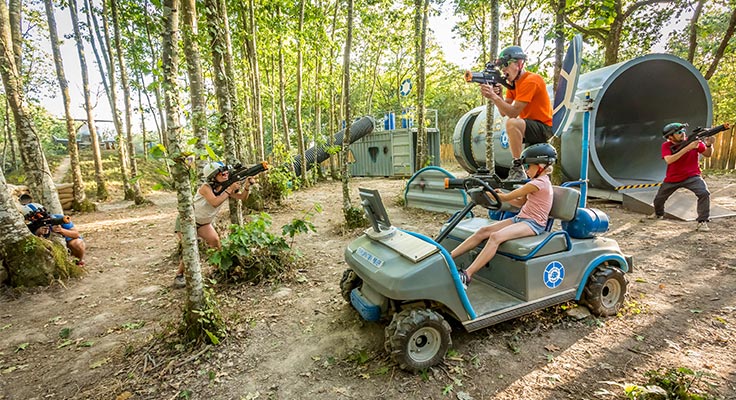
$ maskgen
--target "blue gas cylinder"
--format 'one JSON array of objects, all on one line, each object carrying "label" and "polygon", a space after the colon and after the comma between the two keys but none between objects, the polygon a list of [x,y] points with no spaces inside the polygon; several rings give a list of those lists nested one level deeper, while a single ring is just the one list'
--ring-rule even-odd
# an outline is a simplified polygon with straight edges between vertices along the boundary
[{"label": "blue gas cylinder", "polygon": [[600,234],[607,232],[609,228],[609,219],[607,215],[600,210],[592,208],[577,208],[576,217],[570,221],[563,221],[561,224],[563,230],[567,231],[570,236],[577,239],[592,238]]}]

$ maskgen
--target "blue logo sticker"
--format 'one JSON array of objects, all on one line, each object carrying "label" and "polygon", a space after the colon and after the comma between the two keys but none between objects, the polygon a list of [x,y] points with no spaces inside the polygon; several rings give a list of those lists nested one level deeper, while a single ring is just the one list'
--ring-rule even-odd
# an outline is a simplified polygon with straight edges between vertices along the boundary
[{"label": "blue logo sticker", "polygon": [[403,96],[407,96],[410,92],[412,88],[412,83],[410,79],[406,79],[401,83],[400,88],[400,95]]},{"label": "blue logo sticker", "polygon": [[501,145],[503,149],[507,149],[509,146],[509,141],[508,136],[505,130],[503,130],[499,139]]},{"label": "blue logo sticker", "polygon": [[559,286],[562,282],[565,275],[565,271],[564,266],[559,262],[555,261],[548,264],[545,268],[543,277],[545,285],[549,288],[555,288]]}]

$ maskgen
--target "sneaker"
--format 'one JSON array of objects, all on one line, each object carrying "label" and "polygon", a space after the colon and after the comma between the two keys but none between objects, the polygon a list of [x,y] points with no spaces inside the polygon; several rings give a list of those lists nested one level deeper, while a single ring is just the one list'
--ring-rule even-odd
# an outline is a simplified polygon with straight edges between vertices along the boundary
[{"label": "sneaker", "polygon": [[709,232],[710,230],[710,229],[705,221],[701,221],[703,222],[698,222],[696,229],[696,231],[703,232]]},{"label": "sneaker", "polygon": [[472,279],[467,274],[464,270],[460,270],[458,271],[460,279],[464,289],[467,290],[468,286]]},{"label": "sneaker", "polygon": [[510,169],[507,176],[506,181],[522,181],[528,179],[528,178],[523,168],[523,166],[519,165],[513,165]]},{"label": "sneaker", "polygon": [[653,214],[648,215],[646,218],[650,220],[663,220],[664,218],[664,216],[662,215],[658,215],[653,213]]},{"label": "sneaker", "polygon": [[187,285],[186,284],[185,278],[183,274],[177,274],[174,281],[174,288],[183,288]]}]

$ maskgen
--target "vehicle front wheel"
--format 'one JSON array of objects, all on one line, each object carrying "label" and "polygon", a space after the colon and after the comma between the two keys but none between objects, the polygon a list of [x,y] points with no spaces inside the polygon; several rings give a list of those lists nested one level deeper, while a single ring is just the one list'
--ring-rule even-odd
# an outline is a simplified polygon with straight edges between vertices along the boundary
[{"label": "vehicle front wheel", "polygon": [[340,283],[341,294],[345,301],[349,303],[351,302],[350,296],[353,289],[360,287],[362,283],[362,279],[351,269],[346,269],[343,274]]},{"label": "vehicle front wheel", "polygon": [[451,343],[451,327],[440,314],[428,309],[411,309],[395,314],[390,325],[385,330],[386,340],[385,347],[390,353],[391,357],[402,369],[415,372],[435,365],[442,361]]},{"label": "vehicle front wheel", "polygon": [[608,266],[600,266],[590,276],[584,289],[583,298],[584,302],[593,314],[597,316],[612,316],[617,314],[623,304],[627,290],[628,283],[623,271],[620,268]]}]

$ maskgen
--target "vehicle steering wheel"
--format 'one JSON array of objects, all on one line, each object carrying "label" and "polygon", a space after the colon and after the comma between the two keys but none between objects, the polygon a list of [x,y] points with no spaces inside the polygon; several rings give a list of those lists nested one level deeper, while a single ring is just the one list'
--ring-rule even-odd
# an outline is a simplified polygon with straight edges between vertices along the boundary
[{"label": "vehicle steering wheel", "polygon": [[[480,196],[483,203],[477,201],[475,202],[489,209],[496,210],[500,209],[502,205],[502,201],[496,191],[486,182],[484,180],[473,177],[468,177],[464,183],[465,189],[472,196],[476,194]],[[471,182],[477,183],[483,190],[477,192],[478,186],[469,187]],[[490,192],[491,196],[488,195]]]}]

